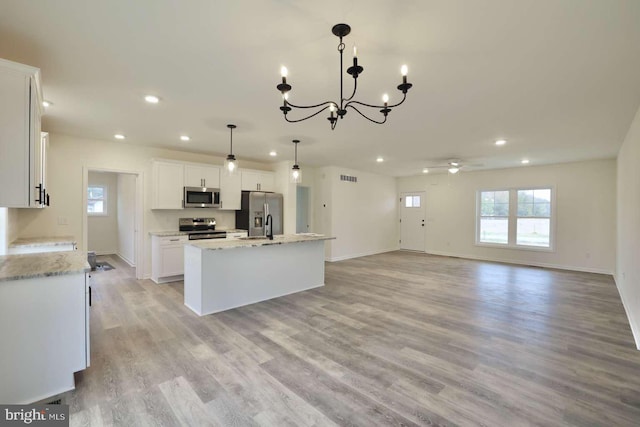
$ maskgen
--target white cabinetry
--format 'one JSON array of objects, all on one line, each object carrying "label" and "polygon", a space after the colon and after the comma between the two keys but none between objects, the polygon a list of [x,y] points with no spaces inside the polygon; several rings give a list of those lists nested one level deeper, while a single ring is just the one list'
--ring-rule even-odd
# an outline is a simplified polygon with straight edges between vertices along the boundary
[{"label": "white cabinetry", "polygon": [[188,236],[183,235],[177,236],[152,236],[152,280],[157,283],[163,283],[172,281],[181,280],[184,273],[184,246],[188,241]]},{"label": "white cabinetry", "polygon": [[220,168],[216,166],[185,164],[184,169],[184,186],[191,187],[197,187],[220,188]]},{"label": "white cabinetry", "polygon": [[154,160],[152,164],[152,179],[151,183],[152,189],[152,209],[183,209],[183,199],[185,167],[183,163],[166,161]]},{"label": "white cabinetry", "polygon": [[221,172],[220,181],[220,209],[225,210],[241,210],[241,190],[242,192],[241,183],[242,181],[241,174],[237,173],[230,175]]},{"label": "white cabinetry", "polygon": [[41,126],[42,99],[39,69],[32,67],[0,59],[0,202],[0,207],[42,207],[47,199],[42,179],[45,158],[42,151]]},{"label": "white cabinetry", "polygon": [[249,236],[247,231],[231,231],[226,233],[226,239],[236,239]]},{"label": "white cabinetry", "polygon": [[75,388],[74,373],[89,366],[89,346],[88,285],[85,273],[66,274],[0,282],[0,337],[4,343],[0,355],[0,376],[2,383],[0,390],[0,402],[8,404],[25,404],[41,400]]},{"label": "white cabinetry", "polygon": [[241,189],[244,191],[274,191],[275,185],[275,177],[273,172],[250,170],[241,170]]}]

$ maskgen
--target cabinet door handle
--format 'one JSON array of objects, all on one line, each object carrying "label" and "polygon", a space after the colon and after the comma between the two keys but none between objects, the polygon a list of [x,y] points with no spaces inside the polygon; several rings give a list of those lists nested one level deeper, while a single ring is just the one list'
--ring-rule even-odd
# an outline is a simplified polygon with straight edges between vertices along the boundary
[{"label": "cabinet door handle", "polygon": [[46,206],[50,206],[50,195],[48,194],[46,194]]},{"label": "cabinet door handle", "polygon": [[92,290],[90,285],[89,287],[89,305],[91,308],[92,304]]},{"label": "cabinet door handle", "polygon": [[38,198],[34,201],[39,204],[44,204],[44,201],[42,184],[37,185],[39,186],[35,186],[35,190],[36,188],[38,191]]},{"label": "cabinet door handle", "polygon": [[202,186],[205,187],[206,187],[206,179],[202,179]]},{"label": "cabinet door handle", "polygon": [[170,239],[170,241],[179,241],[179,239]]}]

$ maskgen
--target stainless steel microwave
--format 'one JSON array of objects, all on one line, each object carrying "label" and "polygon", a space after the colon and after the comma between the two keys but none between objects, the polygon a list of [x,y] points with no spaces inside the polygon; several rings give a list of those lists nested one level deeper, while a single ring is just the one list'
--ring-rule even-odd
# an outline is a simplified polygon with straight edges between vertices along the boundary
[{"label": "stainless steel microwave", "polygon": [[216,188],[196,187],[184,187],[184,193],[183,204],[184,208],[220,208],[220,190]]}]

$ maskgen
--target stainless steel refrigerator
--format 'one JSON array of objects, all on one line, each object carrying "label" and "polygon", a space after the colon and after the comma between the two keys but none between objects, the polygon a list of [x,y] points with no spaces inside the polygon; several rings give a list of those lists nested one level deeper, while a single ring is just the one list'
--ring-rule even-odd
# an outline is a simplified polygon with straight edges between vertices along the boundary
[{"label": "stainless steel refrigerator", "polygon": [[273,221],[273,235],[283,234],[283,198],[282,194],[277,193],[250,191],[243,191],[241,201],[241,210],[236,211],[236,228],[240,229],[247,230],[249,236],[261,236],[265,235],[265,224],[267,215],[271,214]]}]

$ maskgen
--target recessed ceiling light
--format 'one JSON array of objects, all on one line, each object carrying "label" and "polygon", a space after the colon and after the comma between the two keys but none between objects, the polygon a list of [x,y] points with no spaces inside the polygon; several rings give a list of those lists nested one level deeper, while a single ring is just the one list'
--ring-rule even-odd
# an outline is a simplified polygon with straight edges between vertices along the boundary
[{"label": "recessed ceiling light", "polygon": [[181,135],[180,138],[182,141],[189,141],[190,139],[190,137],[186,135]]},{"label": "recessed ceiling light", "polygon": [[422,173],[429,173],[429,169],[428,168],[424,168],[422,171]]},{"label": "recessed ceiling light", "polygon": [[496,146],[500,146],[505,145],[507,141],[503,139],[499,139],[501,140],[496,140],[495,143]]},{"label": "recessed ceiling light", "polygon": [[455,167],[459,166],[459,163],[454,161],[453,161],[449,163],[451,164],[450,165]]},{"label": "recessed ceiling light", "polygon": [[520,161],[522,162],[520,163],[525,164],[529,164],[529,160],[528,159],[524,159]]},{"label": "recessed ceiling light", "polygon": [[126,137],[122,134],[115,134],[114,137],[115,138],[119,140],[124,140],[125,138]]},{"label": "recessed ceiling light", "polygon": [[379,157],[375,160],[380,163],[384,161],[385,160],[381,157]]},{"label": "recessed ceiling light", "polygon": [[277,152],[275,151],[271,151],[270,150],[269,155],[273,157],[277,156]]},{"label": "recessed ceiling light", "polygon": [[452,174],[456,174],[459,170],[459,168],[457,167],[450,167],[448,170],[448,172]]},{"label": "recessed ceiling light", "polygon": [[156,104],[158,103],[160,99],[156,96],[152,95],[148,95],[144,97],[145,101],[149,103]]},{"label": "recessed ceiling light", "polygon": [[47,107],[49,107],[53,104],[50,102],[45,100],[45,101],[42,102],[42,106],[46,108]]}]

